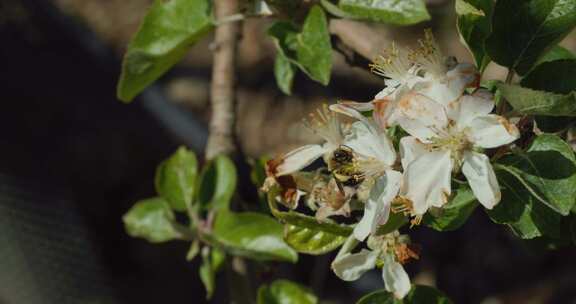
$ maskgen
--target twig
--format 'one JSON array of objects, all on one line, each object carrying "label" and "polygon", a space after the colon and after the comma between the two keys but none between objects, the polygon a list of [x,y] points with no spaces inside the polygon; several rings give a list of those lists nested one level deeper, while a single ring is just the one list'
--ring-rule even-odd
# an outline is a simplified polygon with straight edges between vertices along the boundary
[{"label": "twig", "polygon": [[[205,156],[209,160],[220,154],[232,156],[238,152],[235,133],[237,99],[236,98],[236,65],[238,46],[242,24],[242,19],[240,13],[240,0],[216,0],[214,6],[216,20],[219,20],[215,33],[213,64],[211,90],[211,99],[212,113],[210,123],[209,136]],[[234,257],[234,268],[231,263],[227,263],[227,272],[231,299],[231,303],[240,304],[251,303],[253,298],[246,264],[245,260],[239,257]]]},{"label": "twig", "polygon": [[[220,24],[215,30],[214,53],[214,58],[212,74],[211,93],[211,99],[212,113],[210,123],[210,129],[208,141],[205,153],[206,159],[211,159],[220,154],[226,154],[230,155],[236,151],[235,139],[236,101],[235,90],[236,56],[242,21],[237,22],[228,22]],[[233,16],[239,13],[239,0],[220,0],[214,2],[216,19],[220,20],[224,19],[228,16]]]}]

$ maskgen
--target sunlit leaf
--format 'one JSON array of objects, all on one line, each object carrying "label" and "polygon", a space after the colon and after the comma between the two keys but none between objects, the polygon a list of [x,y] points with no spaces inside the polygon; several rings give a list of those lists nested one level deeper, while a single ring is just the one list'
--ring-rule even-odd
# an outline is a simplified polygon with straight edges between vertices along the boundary
[{"label": "sunlit leaf", "polygon": [[337,235],[317,229],[303,227],[289,224],[285,224],[284,233],[284,239],[292,248],[301,253],[315,255],[319,255],[327,253],[336,249],[342,245],[346,239],[346,237]]},{"label": "sunlit leaf", "polygon": [[239,213],[235,213],[224,211],[218,213],[213,229],[213,237],[220,243],[227,247],[227,251],[233,254],[247,257],[258,260],[275,260],[291,262],[296,262],[298,257],[296,252],[283,241],[283,226],[272,218],[262,214],[249,212]]},{"label": "sunlit leaf", "polygon": [[576,116],[576,96],[574,92],[566,94],[559,94],[543,91],[539,91],[515,85],[511,85],[500,83],[498,87],[501,94],[518,113],[531,115],[554,116],[568,116],[572,117]]},{"label": "sunlit leaf", "polygon": [[179,211],[184,211],[187,207],[192,205],[198,171],[197,164],[197,160],[195,154],[181,146],[172,156],[161,163],[156,170],[155,183],[156,189],[159,195],[166,199],[172,208]]},{"label": "sunlit leaf", "polygon": [[318,6],[314,6],[309,12],[305,20],[301,31],[291,23],[283,21],[279,21],[273,24],[268,30],[268,35],[274,38],[279,52],[289,61],[305,73],[312,79],[325,85],[329,84],[332,65],[332,49],[326,16],[322,8]]},{"label": "sunlit leaf", "polygon": [[262,285],[258,290],[257,304],[314,304],[318,303],[317,297],[307,288],[299,284],[286,280],[277,280],[268,285]]},{"label": "sunlit leaf", "polygon": [[137,202],[123,217],[123,221],[127,232],[130,236],[135,237],[143,238],[153,243],[157,243],[164,242],[181,238],[179,233],[174,229],[173,224],[175,217],[167,202],[163,199],[158,197],[144,200]]},{"label": "sunlit leaf", "polygon": [[129,45],[123,61],[122,72],[118,85],[117,92],[118,98],[125,102],[129,102],[184,57],[189,50],[196,42],[213,28],[211,1],[207,0],[155,0],[142,22],[138,31]]},{"label": "sunlit leaf", "polygon": [[398,25],[408,25],[417,23],[431,19],[426,8],[425,1],[421,0],[339,0],[339,7],[342,11],[355,18]]}]

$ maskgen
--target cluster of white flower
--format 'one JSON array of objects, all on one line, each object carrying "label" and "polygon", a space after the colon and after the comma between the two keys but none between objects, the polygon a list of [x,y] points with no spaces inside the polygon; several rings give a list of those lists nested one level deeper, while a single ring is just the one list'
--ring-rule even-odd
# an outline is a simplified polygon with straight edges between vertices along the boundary
[{"label": "cluster of white flower", "polygon": [[[452,176],[461,172],[466,178],[476,198],[485,207],[491,210],[500,200],[500,188],[489,159],[482,151],[510,144],[519,137],[518,129],[505,118],[491,113],[494,107],[494,98],[490,92],[479,88],[479,75],[474,66],[464,63],[449,62],[441,53],[430,32],[426,32],[425,38],[415,50],[393,47],[372,65],[374,72],[385,77],[385,88],[370,102],[341,102],[319,110],[307,123],[308,127],[325,140],[323,144],[303,146],[269,162],[267,169],[268,178],[263,188],[275,186],[281,190],[278,200],[291,208],[296,208],[300,199],[304,196],[308,207],[316,211],[317,218],[322,221],[331,216],[349,216],[353,210],[363,209],[363,216],[354,228],[352,237],[344,244],[332,265],[334,272],[343,280],[355,280],[364,272],[377,266],[382,266],[385,288],[400,299],[410,291],[410,280],[402,266],[407,260],[419,257],[407,237],[396,232],[378,236],[378,228],[387,223],[391,211],[400,212],[412,218],[412,225],[417,225],[430,207],[440,208],[449,201],[452,193],[451,186]],[[391,129],[407,132],[399,141],[399,159],[389,135]],[[312,172],[301,171],[321,157],[328,166]],[[369,250],[351,253],[357,243],[367,239]],[[338,113],[350,117],[354,122],[346,125],[339,120]]]}]

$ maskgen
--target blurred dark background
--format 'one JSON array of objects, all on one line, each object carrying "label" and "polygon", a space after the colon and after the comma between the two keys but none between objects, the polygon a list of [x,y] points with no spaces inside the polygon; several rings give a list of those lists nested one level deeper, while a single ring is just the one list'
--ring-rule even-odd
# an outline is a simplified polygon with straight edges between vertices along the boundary
[{"label": "blurred dark background", "polygon": [[[155,166],[183,143],[201,153],[206,140],[207,94],[210,66],[208,46],[210,38],[204,40],[185,61],[130,105],[123,104],[114,97],[122,51],[150,1],[26,0],[0,0],[0,101],[3,105],[0,117],[0,303],[205,303],[205,293],[197,275],[198,263],[184,260],[189,244],[179,242],[154,245],[127,236],[120,219],[135,201],[154,195],[153,178]],[[407,266],[415,282],[437,286],[458,303],[576,303],[576,250],[569,248],[551,251],[517,240],[505,227],[492,224],[479,207],[467,224],[456,232],[437,233],[422,226],[409,232],[423,247],[421,260]],[[297,124],[301,116],[327,98],[367,99],[377,91],[382,81],[358,68],[349,68],[338,54],[332,82],[328,88],[317,85],[300,75],[297,79],[293,98],[281,95],[275,85],[271,71],[273,48],[262,34],[262,24],[255,21],[246,24],[241,55],[240,112],[239,133],[244,150],[250,156],[276,153],[310,140]],[[329,270],[330,257],[302,256],[298,265],[271,265],[257,279],[264,281],[273,277],[286,277],[311,286],[326,303],[352,303],[364,293],[383,287],[379,272],[374,271],[353,284],[340,282]],[[403,40],[415,39],[423,27],[434,27],[448,52],[464,60],[467,55],[457,40],[453,27],[453,3],[449,1],[429,1],[435,22],[405,29],[382,28]],[[221,274],[213,303],[227,303],[226,277]],[[494,66],[489,74],[499,78],[502,72]],[[563,44],[574,49],[572,36]]]}]

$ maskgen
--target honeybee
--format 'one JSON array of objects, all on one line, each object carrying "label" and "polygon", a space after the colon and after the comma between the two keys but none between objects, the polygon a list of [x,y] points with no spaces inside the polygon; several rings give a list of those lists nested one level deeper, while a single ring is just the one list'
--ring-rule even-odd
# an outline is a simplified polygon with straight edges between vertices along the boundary
[{"label": "honeybee", "polygon": [[328,167],[332,174],[341,193],[344,193],[344,186],[355,187],[359,185],[364,179],[362,173],[357,170],[355,153],[350,147],[342,145],[333,152],[331,158],[330,156]]}]

